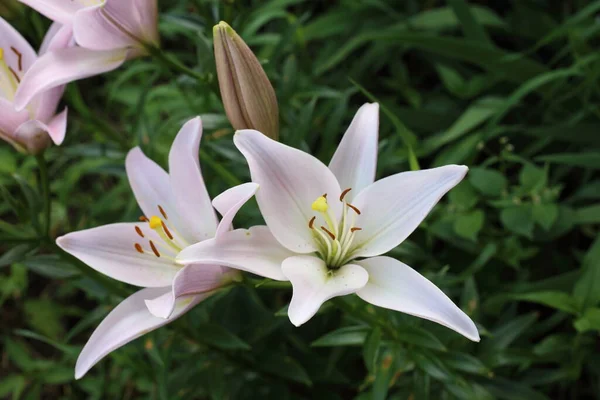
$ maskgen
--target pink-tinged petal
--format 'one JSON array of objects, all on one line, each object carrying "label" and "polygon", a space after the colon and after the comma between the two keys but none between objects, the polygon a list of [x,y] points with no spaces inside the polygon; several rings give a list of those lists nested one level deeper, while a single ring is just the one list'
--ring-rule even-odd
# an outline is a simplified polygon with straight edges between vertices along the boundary
[{"label": "pink-tinged petal", "polygon": [[54,51],[44,54],[30,68],[22,79],[14,99],[15,108],[21,111],[33,99],[39,94],[56,87],[81,79],[111,71],[119,67],[127,59],[127,49],[108,51],[95,51],[77,47],[73,47]]},{"label": "pink-tinged petal", "polygon": [[[79,259],[94,269],[114,279],[137,286],[146,287],[155,287],[170,286],[179,269],[174,262],[175,252],[163,242],[158,235],[145,224],[141,223],[117,223],[71,233],[58,238],[56,242],[63,250]],[[151,247],[150,242],[151,240],[160,256],[156,256]],[[136,244],[142,249],[143,253],[138,252]]]},{"label": "pink-tinged petal", "polygon": [[295,254],[282,246],[274,237],[266,226],[254,226],[248,230],[240,229],[224,233],[219,239],[211,239],[195,244],[184,249],[178,254],[176,259],[179,264],[192,264],[190,263],[220,265],[248,272],[271,279],[282,281],[287,280],[281,271],[281,263],[287,258]]},{"label": "pink-tinged petal", "polygon": [[369,273],[369,281],[363,288],[357,291],[357,295],[366,301],[374,305],[402,312],[439,323],[457,332],[473,341],[480,341],[479,335],[476,327],[472,320],[459,308],[438,288],[431,282],[404,263],[389,257],[377,257],[355,262],[364,268]]},{"label": "pink-tinged petal", "polygon": [[213,201],[213,205],[223,217],[219,223],[215,237],[218,239],[222,234],[232,229],[232,222],[239,209],[256,193],[259,188],[258,184],[251,182],[236,186],[225,191],[216,197]]},{"label": "pink-tinged petal", "polygon": [[105,0],[104,12],[123,29],[125,30],[138,41],[142,43],[158,45],[158,19],[157,0],[134,0],[126,1]]},{"label": "pink-tinged petal", "polygon": [[76,11],[84,7],[79,1],[63,0],[18,0],[21,2],[29,6],[53,21],[59,22],[63,24],[67,24],[71,23]]},{"label": "pink-tinged petal", "polygon": [[[99,5],[79,10],[76,14],[73,23],[73,27],[75,39],[78,45],[93,50],[110,50],[126,48],[136,46],[138,43],[132,36],[127,34],[121,27],[115,25],[111,19],[115,20],[107,11],[108,5],[100,4]],[[132,9],[131,1],[118,1],[124,8]],[[114,4],[113,1],[108,4]]]},{"label": "pink-tinged petal", "polygon": [[171,147],[169,155],[169,163],[170,185],[181,221],[179,228],[180,232],[192,243],[208,239],[214,236],[217,228],[217,218],[215,213],[201,173],[198,157],[199,149],[202,133],[202,121],[197,117],[187,122],[178,133]]},{"label": "pink-tinged petal", "polygon": [[299,327],[315,315],[323,303],[332,298],[353,293],[365,286],[368,280],[368,274],[362,267],[352,264],[348,264],[334,271],[328,269],[324,261],[314,256],[302,255],[289,258],[283,261],[282,271],[292,284],[293,288],[292,299],[288,309],[288,315],[292,324]]},{"label": "pink-tinged petal", "polygon": [[375,178],[378,147],[379,107],[378,103],[367,103],[360,108],[353,119],[330,162],[329,167],[337,178],[342,189],[353,189],[344,198],[349,201],[363,189],[373,183]]},{"label": "pink-tinged petal", "polygon": [[75,369],[75,378],[80,379],[97,363],[108,354],[126,344],[143,335],[167,324],[175,320],[207,297],[209,294],[185,297],[178,300],[171,316],[167,319],[156,317],[149,312],[145,304],[145,300],[155,298],[171,291],[170,287],[164,288],[153,288],[143,289],[128,297],[112,310],[96,329],[78,357]]},{"label": "pink-tinged petal", "polygon": [[0,97],[0,132],[4,136],[9,137],[13,137],[18,128],[24,123],[29,120],[29,113],[25,110],[18,112],[15,110],[13,104],[4,98]]},{"label": "pink-tinged petal", "polygon": [[37,58],[37,54],[27,41],[23,38],[19,32],[13,28],[10,24],[0,17],[0,48],[3,49],[3,58],[10,69],[21,79],[25,73],[35,61]]},{"label": "pink-tinged petal", "polygon": [[68,109],[66,107],[61,113],[57,115],[52,119],[48,125],[48,133],[53,142],[57,145],[61,145],[64,140],[65,134],[66,134]]},{"label": "pink-tinged petal", "polygon": [[214,265],[200,265],[192,264],[184,266],[177,274],[173,282],[172,290],[156,298],[145,301],[149,311],[155,316],[162,318],[166,318],[170,317],[175,308],[177,300],[185,296],[200,294],[215,290],[227,283],[232,277],[231,273],[225,274],[225,268]]},{"label": "pink-tinged petal", "polygon": [[73,46],[74,45],[73,30],[71,25],[64,25],[56,22],[51,25],[44,38],[42,44],[38,53],[40,56],[48,52]]},{"label": "pink-tinged petal", "polygon": [[129,151],[126,158],[125,165],[129,182],[137,202],[144,215],[149,218],[155,215],[163,219],[169,226],[179,228],[181,224],[174,197],[171,189],[171,185],[169,175],[157,164],[146,156],[139,147],[137,147]]},{"label": "pink-tinged petal", "polygon": [[380,180],[369,186],[359,193],[352,203],[361,211],[361,215],[357,218],[355,225],[363,229],[356,233],[355,242],[359,250],[352,254],[356,257],[370,257],[382,254],[394,248],[407,238],[418,226],[442,197],[446,193],[463,179],[468,170],[467,166],[450,165],[437,168],[399,173]]},{"label": "pink-tinged petal", "polygon": [[329,207],[335,217],[341,214],[341,204],[338,200],[341,191],[337,180],[331,171],[320,161],[308,154],[275,141],[254,130],[241,130],[234,135],[234,143],[245,157],[249,165],[252,181],[261,186],[256,196],[261,212],[267,224],[279,242],[296,253],[310,253],[318,250],[308,223],[315,214],[311,207],[313,202],[320,196],[327,194],[331,200]]}]

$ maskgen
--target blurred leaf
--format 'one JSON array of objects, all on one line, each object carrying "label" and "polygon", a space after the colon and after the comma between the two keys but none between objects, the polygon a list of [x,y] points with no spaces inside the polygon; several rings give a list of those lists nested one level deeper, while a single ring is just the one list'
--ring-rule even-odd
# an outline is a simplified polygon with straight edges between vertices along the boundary
[{"label": "blurred leaf", "polygon": [[238,337],[219,325],[208,323],[204,323],[196,327],[196,329],[199,333],[199,339],[203,342],[221,349],[230,350],[250,350],[251,346]]},{"label": "blurred leaf", "polygon": [[574,325],[578,332],[586,332],[591,330],[595,330],[600,331],[600,308],[589,308],[583,315],[574,322]]},{"label": "blurred leaf", "polygon": [[474,210],[468,213],[462,214],[457,216],[454,222],[454,229],[457,234],[462,237],[471,241],[476,242],[479,233],[483,227],[485,215],[482,210]]},{"label": "blurred leaf", "polygon": [[380,327],[376,327],[370,331],[365,340],[363,348],[363,357],[367,370],[373,373],[375,370],[380,348],[382,335]]},{"label": "blurred leaf", "polygon": [[581,276],[575,285],[573,295],[584,308],[596,306],[600,303],[600,235],[597,236],[584,257],[581,268]]},{"label": "blurred leaf", "polygon": [[519,234],[528,238],[532,238],[534,223],[532,212],[532,207],[528,205],[520,205],[506,208],[501,211],[500,218],[504,226],[509,230],[515,233]]},{"label": "blurred leaf", "polygon": [[505,177],[497,171],[488,169],[478,168],[471,168],[468,174],[469,182],[479,191],[486,196],[497,197],[502,194],[508,183]]},{"label": "blurred leaf", "polygon": [[537,224],[547,231],[550,230],[555,223],[558,217],[559,213],[559,209],[557,205],[553,204],[534,204],[532,210],[533,214],[533,218]]},{"label": "blurred leaf", "polygon": [[566,153],[546,155],[537,157],[536,160],[552,163],[567,165],[578,167],[598,169],[600,168],[600,153],[587,152],[589,153]]}]

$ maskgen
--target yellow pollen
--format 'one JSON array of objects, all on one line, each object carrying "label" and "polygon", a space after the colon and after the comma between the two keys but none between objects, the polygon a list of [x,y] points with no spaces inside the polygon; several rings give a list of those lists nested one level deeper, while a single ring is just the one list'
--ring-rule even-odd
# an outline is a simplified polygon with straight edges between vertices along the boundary
[{"label": "yellow pollen", "polygon": [[156,229],[162,227],[162,219],[156,216],[152,216],[149,221],[150,228],[152,229]]},{"label": "yellow pollen", "polygon": [[321,212],[325,212],[328,210],[328,206],[327,201],[325,196],[319,196],[312,204],[312,209],[315,211]]},{"label": "yellow pollen", "polygon": [[3,60],[4,56],[4,52],[3,48],[0,48],[0,60]]}]

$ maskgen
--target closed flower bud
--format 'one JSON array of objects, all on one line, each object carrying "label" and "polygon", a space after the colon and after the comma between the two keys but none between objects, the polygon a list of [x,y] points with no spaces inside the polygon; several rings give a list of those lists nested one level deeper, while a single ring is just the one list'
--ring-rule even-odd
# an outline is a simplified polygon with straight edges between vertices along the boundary
[{"label": "closed flower bud", "polygon": [[277,139],[279,130],[279,112],[275,93],[260,63],[254,54],[237,33],[226,22],[221,22],[213,28],[214,46],[219,86],[226,113],[230,122],[235,129],[256,129],[271,138]]}]

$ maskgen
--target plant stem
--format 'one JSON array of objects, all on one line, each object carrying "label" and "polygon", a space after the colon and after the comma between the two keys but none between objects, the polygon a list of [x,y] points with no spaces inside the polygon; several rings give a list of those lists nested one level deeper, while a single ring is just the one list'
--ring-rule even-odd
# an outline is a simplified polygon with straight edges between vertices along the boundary
[{"label": "plant stem", "polygon": [[46,160],[43,153],[36,155],[36,159],[39,167],[40,181],[41,186],[42,190],[42,195],[44,206],[44,215],[43,232],[44,238],[49,238],[50,229],[51,223],[51,202],[50,193],[48,172],[48,168]]}]

